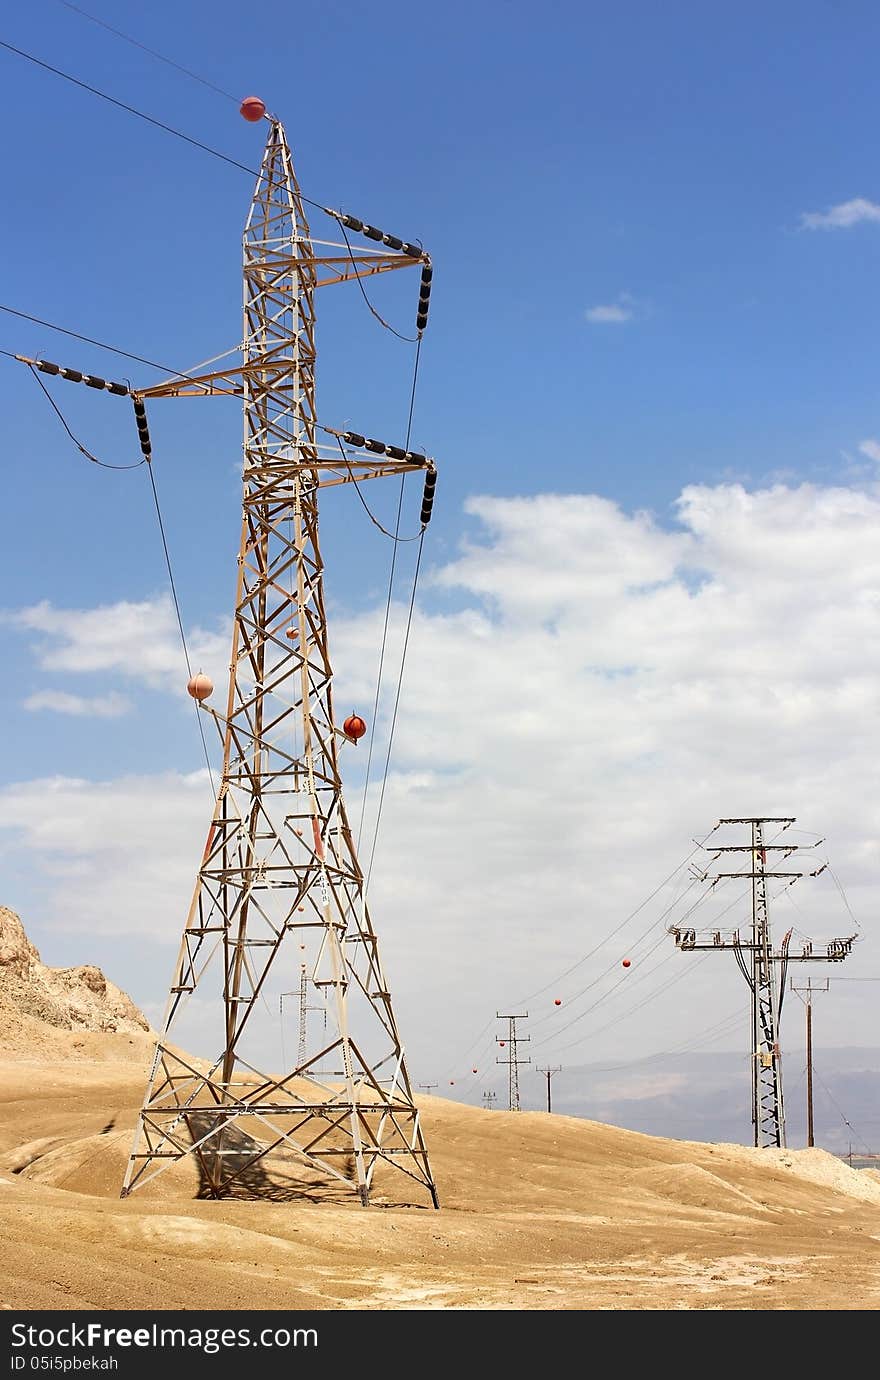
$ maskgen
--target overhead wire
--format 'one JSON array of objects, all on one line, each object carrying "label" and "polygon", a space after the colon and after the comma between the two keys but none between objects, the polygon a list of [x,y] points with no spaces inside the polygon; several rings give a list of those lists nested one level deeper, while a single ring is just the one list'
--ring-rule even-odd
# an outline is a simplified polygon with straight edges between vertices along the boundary
[{"label": "overhead wire", "polygon": [[[230,165],[250,175],[259,176],[259,170],[254,169],[140,110],[114,97],[94,86],[48,63],[4,40],[0,39],[0,47],[18,56],[115,106]],[[315,202],[309,202],[323,210],[327,209]]]},{"label": "overhead wire", "polygon": [[873,1153],[867,1143],[855,1129],[845,1115],[837,1103],[830,1091],[826,1083],[813,1065],[813,1075],[821,1084],[829,1100],[832,1104],[844,1123],[869,1154]]},{"label": "overhead wire", "polygon": [[380,315],[371,302],[363,284],[345,227],[342,222],[338,220],[339,227],[342,233],[357,282],[364,300],[369,310],[382,326],[403,342],[420,344],[421,333],[414,337],[404,335],[398,331]]},{"label": "overhead wire", "polygon": [[[389,625],[397,554],[397,542],[392,550],[381,640],[367,758],[357,839],[359,851],[365,816],[373,751],[374,747]],[[405,437],[404,449],[408,450],[410,445],[421,350],[421,337],[419,337],[415,353]],[[405,488],[405,475],[401,475],[395,523],[395,533],[399,532]]]},{"label": "overhead wire", "polygon": [[[622,976],[608,991],[602,994],[587,1008],[581,1012],[565,1025],[548,1035],[537,1043],[542,1046],[546,1045],[598,1008],[601,1004],[607,1000],[626,983],[630,981],[629,976]],[[604,1032],[612,1026],[641,1008],[648,1003],[664,993],[672,985],[678,981],[680,977],[676,977],[642,999],[638,1006],[627,1010],[598,1029],[587,1033],[582,1039],[588,1039]],[[663,932],[643,957],[648,958],[663,944],[667,932]],[[607,969],[601,974],[578,995],[583,995],[606,976],[611,969]],[[739,950],[735,949],[734,954],[746,978],[750,981],[750,975],[743,967]],[[671,952],[669,956],[649,970],[649,974],[654,973],[674,956]],[[744,893],[740,892],[725,910],[729,910],[734,905],[739,903],[743,898]],[[641,943],[656,926],[659,921],[647,929],[636,943]],[[786,887],[782,887],[772,899],[776,899]],[[683,969],[681,976],[685,976],[689,969]],[[562,1048],[570,1048],[574,1045],[569,1045]],[[710,893],[704,893],[704,899]],[[582,1043],[581,1039],[573,1043]],[[704,961],[699,958],[698,963]],[[549,1018],[545,1018],[542,1024]],[[696,908],[692,906],[691,911]],[[707,953],[704,957],[708,957]]]},{"label": "overhead wire", "polygon": [[[84,457],[102,468],[119,471],[132,470],[146,464],[149,475],[150,484],[173,602],[188,674],[192,679],[192,666],[182,616],[159,497],[152,466],[145,455],[140,461],[131,464],[117,465],[102,461],[86,448],[74,434],[62,412],[41,380],[37,371],[32,365],[28,364],[29,370],[56,414],[69,438]],[[196,703],[197,722],[212,791],[216,796],[216,788],[201,716]],[[15,359],[19,357],[4,350],[0,352]]]},{"label": "overhead wire", "polygon": [[384,764],[382,782],[377,808],[377,812],[365,883],[368,889],[371,878],[387,784],[392,749],[398,714],[405,665],[411,630],[421,562],[424,546],[424,530],[420,536],[405,629],[402,651]]},{"label": "overhead wire", "polygon": [[[185,380],[191,376],[165,365],[48,321],[0,303],[0,311],[91,345],[106,351],[159,370],[163,372]],[[1,352],[17,360],[18,356],[6,351]]]},{"label": "overhead wire", "polygon": [[[616,926],[590,951],[564,972],[563,978],[582,966],[627,924],[632,919],[667,885],[684,869],[694,854],[703,847],[705,840],[694,848],[661,883],[660,882],[638,906]],[[514,1008],[527,1005],[535,995],[540,995],[558,985],[562,978],[558,978],[532,993],[530,997],[519,1003],[513,1003]],[[477,1047],[478,1043],[489,1029],[492,1023],[490,1021],[472,1040],[466,1048],[465,1054],[469,1054]],[[652,923],[644,933],[649,934],[667,915],[671,907],[666,907],[658,920]],[[606,968],[606,972],[589,984],[577,995],[583,995],[611,970]],[[695,878],[686,889],[685,894],[699,880]],[[718,826],[717,825],[705,836],[707,840]],[[455,1066],[450,1065],[447,1073]]]},{"label": "overhead wire", "polygon": [[44,384],[35,368],[29,364],[29,370],[56,414],[69,438],[85,458],[91,462],[103,468],[120,471],[136,469],[147,462],[144,456],[137,462],[127,464],[113,464],[101,460],[85,447],[74,434],[57,404]]},{"label": "overhead wire", "polygon": [[[674,879],[696,853],[704,846],[705,840],[695,846],[667,877],[628,915],[587,953],[552,981],[523,998],[514,1005],[520,1006],[526,1005],[536,997],[559,985],[568,976],[582,966],[623,929],[667,885]],[[718,827],[717,823],[706,836],[707,840]],[[686,889],[685,894],[690,890],[691,883]]]},{"label": "overhead wire", "polygon": [[218,94],[239,105],[239,98],[226,91],[208,80],[129,35],[107,23],[103,20],[67,0],[57,0],[63,6],[143,51]]},{"label": "overhead wire", "polygon": [[424,527],[417,533],[411,536],[401,537],[396,532],[391,532],[382,525],[372,512],[361,493],[360,483],[353,471],[340,439],[336,437],[337,444],[348,471],[358,497],[371,522],[386,536],[396,543],[410,543],[418,540],[422,534]]},{"label": "overhead wire", "polygon": [[[253,168],[199,140],[121,100],[0,38],[0,47],[65,80],[97,97],[233,167],[257,178],[262,175],[261,170]],[[341,229],[362,295],[370,311],[383,327],[403,341],[411,342],[419,338],[403,335],[387,322],[372,305],[364,288],[345,229],[337,214],[325,205],[299,192],[302,201],[330,216]],[[144,49],[160,60],[176,67],[180,66],[151,49]],[[135,42],[119,31],[111,30],[127,41]],[[186,69],[180,69],[197,80],[203,80]],[[230,94],[220,91],[225,97]]]},{"label": "overhead wire", "polygon": [[856,927],[861,931],[862,927],[852,910],[842,885],[835,871],[829,865],[828,870],[837,888],[846,909]]},{"label": "overhead wire", "polygon": [[[623,974],[606,992],[599,994],[593,1003],[556,1030],[539,1040],[536,1044],[543,1046],[555,1040],[580,1022],[611,997],[626,983],[630,982],[628,974]],[[663,991],[668,984],[664,984],[655,992],[644,998],[634,1007],[622,1014],[627,1015],[641,1008]],[[661,934],[647,952],[645,958],[650,958],[667,939],[667,934]],[[675,950],[671,951],[644,976],[649,976],[674,958]],[[683,966],[681,976],[686,975],[689,970]],[[585,1038],[598,1032],[590,1032]]]},{"label": "overhead wire", "polygon": [[[192,679],[192,667],[171,560],[152,463],[148,463],[147,468],[164,555],[175,612],[189,678]],[[202,714],[198,702],[193,701],[202,745],[213,795],[216,799],[216,786],[202,720]]]},{"label": "overhead wire", "polygon": [[[97,97],[227,164],[256,177],[260,176],[260,170],[253,168],[170,125],[125,102],[121,101],[96,87],[0,38],[0,47],[11,53]],[[367,875],[367,885],[371,874],[383,804],[410,633],[424,541],[424,526],[416,538],[400,538],[399,532],[404,480],[402,476],[397,516],[397,527],[393,536],[395,557],[398,542],[415,540],[419,543],[394,702],[381,789]],[[407,431],[407,449],[410,440],[415,393],[418,375],[422,333],[412,337],[401,334],[378,313],[366,293],[353,251],[343,224],[328,207],[300,193],[304,202],[334,217],[341,230],[360,290],[369,309],[382,326],[403,341],[415,343],[416,347]],[[170,66],[231,100],[237,100],[232,95],[155,50],[65,0],[60,0],[66,7],[97,24]],[[46,322],[41,319],[5,306],[0,306],[2,310],[94,345],[183,378],[188,376],[147,359]],[[148,465],[152,490],[163,543],[174,602],[188,667],[191,675],[191,669],[180,610],[152,467]],[[384,644],[390,612],[391,591],[393,587],[394,561],[392,559],[392,571],[389,583],[389,598],[383,635],[383,650],[380,659],[379,687],[381,683]],[[392,536],[373,515],[356,485],[358,495],[372,521],[387,535]],[[211,768],[200,717],[199,728],[210,773]],[[86,455],[97,463],[102,463],[85,450],[71,433],[71,438]],[[365,803],[367,786],[365,782]]]}]

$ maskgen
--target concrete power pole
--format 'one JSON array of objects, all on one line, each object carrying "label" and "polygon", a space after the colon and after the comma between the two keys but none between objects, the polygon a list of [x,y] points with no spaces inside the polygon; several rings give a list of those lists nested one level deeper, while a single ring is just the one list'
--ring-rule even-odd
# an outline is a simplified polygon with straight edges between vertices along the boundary
[{"label": "concrete power pole", "polygon": [[[777,949],[773,947],[770,927],[768,881],[779,879],[783,890],[805,876],[817,877],[827,867],[827,862],[811,871],[777,870],[789,858],[805,850],[795,843],[766,843],[765,826],[779,826],[775,838],[785,832],[795,821],[794,817],[721,818],[714,827],[747,825],[750,835],[748,843],[722,846],[703,844],[711,856],[708,867],[700,874],[701,881],[710,881],[713,887],[723,879],[747,879],[751,896],[751,916],[748,939],[741,936],[739,929],[725,935],[718,929],[703,937],[694,929],[672,926],[669,930],[680,950],[732,950],[751,991],[752,1117],[755,1147],[785,1147],[785,1129],[779,1025],[788,964],[792,962],[840,962],[849,955],[856,935],[829,940],[823,949],[815,952],[812,941],[805,941],[800,952],[791,952],[791,928]],[[745,870],[711,872],[712,866],[722,855],[745,853],[748,860]],[[769,853],[781,854],[777,864],[766,866]]]},{"label": "concrete power pole", "polygon": [[528,1042],[531,1037],[518,1035],[515,1022],[528,1018],[528,1012],[516,1015],[496,1013],[496,1019],[509,1021],[507,1040],[495,1037],[500,1048],[509,1047],[509,1058],[496,1058],[498,1064],[509,1065],[509,1111],[521,1111],[519,1089],[518,1064],[531,1063],[531,1058],[518,1059],[518,1044],[524,1042]]}]

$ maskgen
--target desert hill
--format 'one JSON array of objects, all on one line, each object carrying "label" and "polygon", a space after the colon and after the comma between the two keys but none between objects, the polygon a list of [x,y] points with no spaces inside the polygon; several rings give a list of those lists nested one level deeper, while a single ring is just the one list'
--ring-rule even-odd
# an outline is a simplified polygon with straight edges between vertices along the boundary
[{"label": "desert hill", "polygon": [[852,1168],[820,1149],[783,1151],[665,1139],[560,1114],[478,1109],[433,1096],[420,1097],[425,1135],[442,1206],[438,1212],[409,1196],[405,1175],[386,1180],[373,1208],[317,1191],[293,1173],[268,1197],[218,1201],[200,1199],[194,1169],[187,1161],[123,1201],[119,1195],[152,1048],[147,1021],[97,969],[47,969],[6,912],[0,912],[4,976],[0,994],[0,1021],[17,1023],[0,1048],[0,1300],[5,1309],[310,1310],[876,1310],[880,1304],[880,1175]]},{"label": "desert hill", "polygon": [[89,1057],[123,1057],[127,1051],[140,1058],[154,1037],[148,1021],[126,993],[106,978],[101,969],[89,964],[67,969],[44,966],[39,953],[29,939],[19,916],[7,907],[0,907],[0,1057],[53,1052],[68,1058]]}]

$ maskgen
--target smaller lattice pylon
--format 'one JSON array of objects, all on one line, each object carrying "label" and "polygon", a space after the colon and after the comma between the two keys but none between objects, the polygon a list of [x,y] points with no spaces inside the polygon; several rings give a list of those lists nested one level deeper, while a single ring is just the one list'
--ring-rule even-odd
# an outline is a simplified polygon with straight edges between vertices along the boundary
[{"label": "smaller lattice pylon", "polygon": [[518,1045],[523,1042],[528,1042],[531,1037],[518,1035],[516,1021],[528,1019],[528,1012],[516,1014],[508,1014],[496,1013],[496,1019],[508,1021],[508,1032],[505,1040],[496,1036],[496,1042],[500,1047],[509,1049],[508,1057],[496,1057],[496,1063],[509,1066],[509,1111],[521,1111],[519,1089],[518,1068],[520,1064],[531,1063],[531,1058],[518,1058]]}]

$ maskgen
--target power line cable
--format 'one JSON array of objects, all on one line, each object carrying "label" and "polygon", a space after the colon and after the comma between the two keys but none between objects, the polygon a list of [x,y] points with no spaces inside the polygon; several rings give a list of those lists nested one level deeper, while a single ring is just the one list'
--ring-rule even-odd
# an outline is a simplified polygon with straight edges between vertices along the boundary
[{"label": "power line cable", "polygon": [[[230,165],[250,175],[259,177],[260,173],[256,170],[167,124],[85,82],[78,78],[1,39],[0,47],[30,62],[36,66],[71,83],[80,88],[156,127]],[[303,196],[306,201],[322,210],[327,209]]]},{"label": "power line cable", "polygon": [[417,534],[406,537],[399,536],[397,532],[389,532],[374,515],[361,494],[360,483],[353,471],[340,439],[336,437],[337,444],[360,502],[372,523],[386,536],[396,543],[408,543],[419,540],[424,530],[424,526]]},{"label": "power line cable", "polygon": [[86,459],[103,468],[119,471],[137,469],[146,462],[145,457],[136,462],[122,465],[112,464],[101,460],[89,451],[78,439],[74,434],[57,404],[40,378],[38,373],[34,367],[29,365],[29,370],[56,414],[69,438]]},{"label": "power line cable", "polygon": [[[561,982],[585,963],[613,938],[667,885],[671,882],[697,852],[702,848],[703,844],[699,843],[676,867],[641,903],[587,953],[551,982],[513,1004],[518,1007],[526,1005]],[[718,825],[705,838],[710,837]]]},{"label": "power line cable", "polygon": [[829,866],[828,870],[837,888],[846,909],[857,929],[861,930],[862,927],[852,910],[841,883],[835,871]]},{"label": "power line cable", "polygon": [[[128,113],[229,165],[254,177],[261,177],[262,170],[246,165],[211,146],[186,134],[180,130],[112,96],[98,88],[48,63],[0,38],[0,47],[59,77]],[[337,212],[300,192],[300,197],[303,202],[327,214],[341,226]],[[380,321],[390,330],[394,330],[379,316]],[[171,61],[163,57],[162,61]],[[162,57],[155,52],[154,56]]]},{"label": "power line cable", "polygon": [[[189,677],[192,678],[192,668],[173,571],[152,463],[148,463],[147,467],[166,565],[173,602]],[[198,702],[193,701],[201,740],[213,794],[216,799],[216,787]]]},{"label": "power line cable", "polygon": [[392,748],[398,713],[404,670],[407,654],[424,543],[424,530],[420,537],[407,618],[395,697],[383,772],[382,784],[377,809],[377,814],[366,879],[366,887],[369,887],[386,789]]},{"label": "power line cable", "polygon": [[821,1084],[827,1096],[844,1123],[870,1155],[872,1152],[866,1141],[855,1129],[840,1108],[830,1091],[827,1085],[818,1073],[814,1064],[813,1071],[814,1075]]},{"label": "power line cable", "polygon": [[[185,380],[191,377],[168,366],[130,352],[19,310],[0,303],[0,311],[89,344],[106,351],[159,370]],[[11,358],[18,359],[18,355],[13,355],[6,351],[2,351],[3,354],[9,354]]]},{"label": "power line cable", "polygon": [[[374,700],[357,840],[357,847],[359,851],[365,816],[372,758],[374,748],[386,648],[389,626],[397,552],[396,540],[392,551]],[[404,449],[408,451],[410,446],[421,351],[421,337],[419,337],[415,351],[406,428]],[[401,475],[395,524],[395,536],[399,531],[405,487],[405,475]],[[378,833],[378,817],[376,827]]]},{"label": "power line cable", "polygon": [[240,99],[213,83],[120,30],[66,0],[57,0],[60,4],[106,30],[213,91],[238,105]]},{"label": "power line cable", "polygon": [[[64,429],[78,450],[90,461],[106,469],[119,470],[133,470],[146,463],[149,474],[151,487],[172,597],[189,677],[192,678],[192,668],[171,561],[152,464],[144,457],[136,463],[124,465],[114,465],[100,460],[84,447],[76,437],[34,368],[29,365],[30,371],[58,417]],[[198,727],[212,789],[212,793],[216,795],[216,790],[211,763],[200,712],[195,705]]]},{"label": "power line cable", "polygon": [[[600,995],[591,1005],[558,1030],[538,1041],[538,1045],[545,1045],[566,1031],[596,1009],[626,983],[631,980],[626,976],[622,976],[608,991]],[[678,981],[680,977],[676,976],[645,997],[634,1007],[630,1008],[611,1020],[597,1030],[590,1032],[581,1038],[587,1039],[606,1031],[621,1020],[626,1018],[662,994]],[[671,951],[667,958],[662,959],[660,963],[654,965],[644,977],[650,976],[675,957],[675,951]],[[648,958],[654,953],[666,939],[666,932],[663,932],[643,957]],[[592,986],[611,970],[606,970],[605,974],[600,974]],[[688,970],[683,968],[681,978],[685,975]],[[697,960],[698,963],[704,961],[706,954],[703,959]],[[643,937],[650,933],[650,928]],[[572,1048],[567,1046],[563,1048]]]},{"label": "power line cable", "polygon": [[[184,133],[180,130],[122,101],[68,73],[1,39],[0,46],[14,54],[131,114],[151,125],[216,158],[227,164],[258,178],[262,176],[262,169],[255,169]],[[299,195],[302,201],[330,216],[341,229],[362,295],[370,311],[383,327],[403,341],[412,342],[420,339],[421,333],[414,337],[403,335],[387,322],[372,305],[362,283],[348,237],[339,215],[323,204],[306,196],[300,190]],[[153,53],[163,61],[171,61]]]},{"label": "power line cable", "polygon": [[339,227],[342,233],[353,269],[364,300],[369,310],[382,326],[388,330],[400,340],[409,343],[420,343],[421,336],[420,332],[416,337],[406,336],[399,332],[378,313],[369,298],[363,284],[345,227],[342,222],[338,221]]}]

